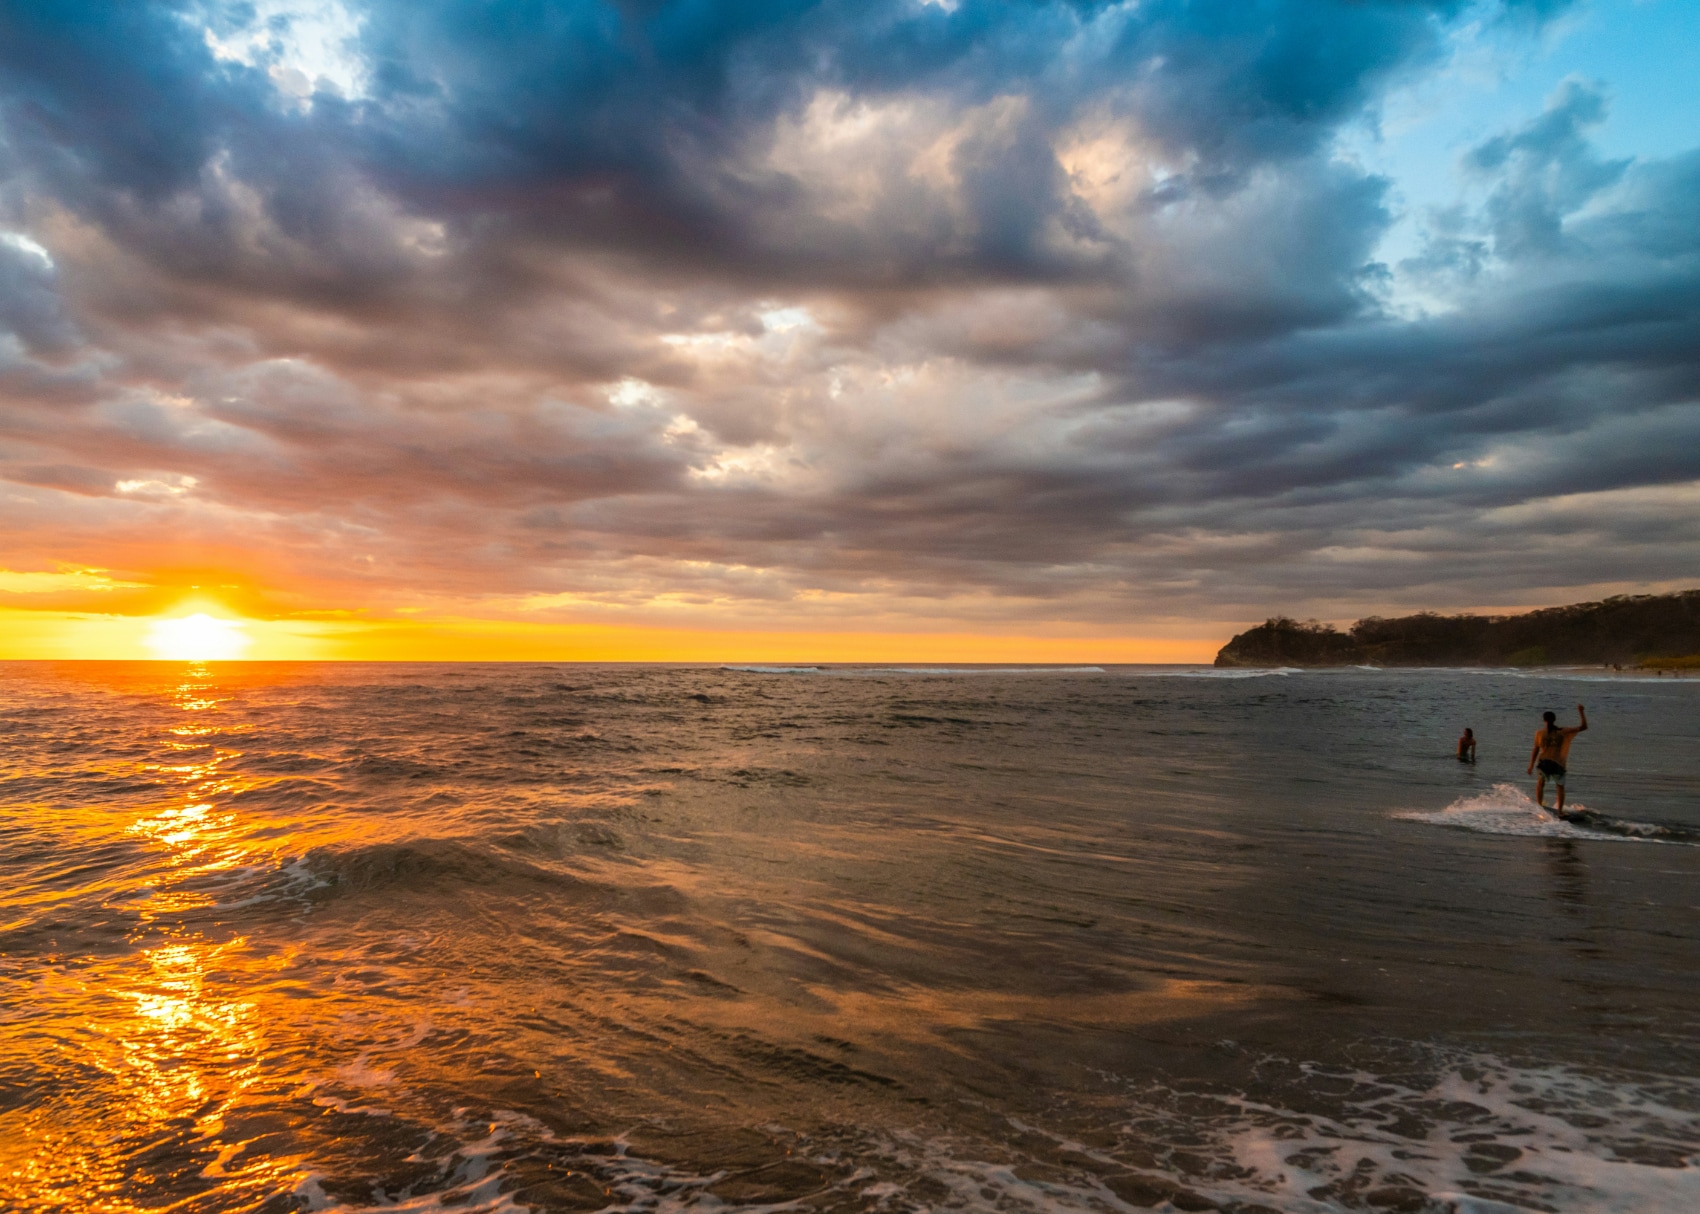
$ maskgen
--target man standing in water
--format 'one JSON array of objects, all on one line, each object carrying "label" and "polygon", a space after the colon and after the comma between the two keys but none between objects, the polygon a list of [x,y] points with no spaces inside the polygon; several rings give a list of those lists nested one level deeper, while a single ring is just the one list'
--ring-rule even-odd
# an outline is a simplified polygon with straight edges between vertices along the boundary
[{"label": "man standing in water", "polygon": [[1476,748],[1477,744],[1471,728],[1465,728],[1462,736],[1458,739],[1456,757],[1458,761],[1472,763],[1476,762]]},{"label": "man standing in water", "polygon": [[1528,769],[1531,775],[1539,768],[1534,794],[1537,804],[1545,808],[1543,797],[1546,780],[1552,778],[1557,788],[1555,814],[1562,815],[1565,799],[1565,782],[1568,751],[1575,736],[1588,728],[1584,705],[1577,704],[1580,726],[1561,728],[1557,726],[1555,713],[1548,711],[1543,713],[1544,727],[1536,733]]}]

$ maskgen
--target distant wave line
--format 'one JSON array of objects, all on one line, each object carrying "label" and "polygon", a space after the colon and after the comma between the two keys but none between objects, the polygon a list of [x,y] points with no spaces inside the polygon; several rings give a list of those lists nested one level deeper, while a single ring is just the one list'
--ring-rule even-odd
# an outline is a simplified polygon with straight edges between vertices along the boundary
[{"label": "distant wave line", "polygon": [[857,676],[900,674],[925,675],[1050,674],[1106,673],[1105,667],[1098,666],[951,667],[889,666],[872,667],[852,666],[793,666],[725,664],[720,669],[733,672],[767,674],[813,674]]}]

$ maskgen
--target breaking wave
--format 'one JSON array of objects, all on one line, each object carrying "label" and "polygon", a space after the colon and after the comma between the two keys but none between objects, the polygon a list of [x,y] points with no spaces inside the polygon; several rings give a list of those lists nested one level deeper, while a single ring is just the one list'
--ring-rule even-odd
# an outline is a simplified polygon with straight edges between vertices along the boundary
[{"label": "breaking wave", "polygon": [[1499,783],[1487,792],[1460,798],[1440,811],[1400,811],[1392,816],[1397,819],[1497,835],[1691,844],[1700,844],[1700,830],[1672,824],[1643,822],[1624,819],[1594,811],[1576,802],[1568,806],[1562,818],[1534,804],[1526,790],[1508,783]]},{"label": "breaking wave", "polygon": [[[1345,1068],[1268,1057],[1244,1091],[1146,1083],[1129,1085],[1120,1111],[1084,1140],[1012,1117],[1013,1137],[1000,1144],[897,1128],[824,1127],[805,1133],[767,1125],[765,1148],[685,1161],[649,1157],[628,1135],[588,1139],[556,1134],[532,1117],[504,1110],[444,1128],[429,1171],[381,1208],[423,1211],[451,1206],[483,1214],[547,1208],[572,1197],[593,1196],[602,1212],[743,1212],[790,1210],[991,1210],[1043,1214],[1145,1209],[1333,1214],[1393,1210],[1422,1214],[1517,1214],[1548,1209],[1684,1214],[1700,1207],[1700,1087],[1690,1079],[1513,1064],[1487,1054],[1422,1048],[1413,1061],[1406,1046],[1404,1066]],[[315,1209],[370,1209],[326,1201],[316,1176],[296,1189]],[[1294,1090],[1309,1093],[1301,1103],[1283,1098]]]}]

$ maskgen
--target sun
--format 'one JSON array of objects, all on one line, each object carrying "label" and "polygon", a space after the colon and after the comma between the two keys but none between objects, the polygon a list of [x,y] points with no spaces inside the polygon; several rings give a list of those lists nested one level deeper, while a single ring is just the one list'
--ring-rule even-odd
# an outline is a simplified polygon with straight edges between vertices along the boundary
[{"label": "sun", "polygon": [[146,644],[160,659],[185,661],[211,661],[235,659],[252,643],[241,622],[212,617],[202,611],[185,617],[159,620],[152,625],[146,638]]}]

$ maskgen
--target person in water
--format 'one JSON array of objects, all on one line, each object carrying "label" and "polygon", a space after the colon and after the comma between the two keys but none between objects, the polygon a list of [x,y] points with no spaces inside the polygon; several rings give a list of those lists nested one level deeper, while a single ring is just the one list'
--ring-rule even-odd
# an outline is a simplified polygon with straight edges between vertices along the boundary
[{"label": "person in water", "polygon": [[1456,758],[1461,762],[1475,763],[1476,759],[1476,741],[1471,728],[1466,727],[1458,740]]},{"label": "person in water", "polygon": [[1546,808],[1543,798],[1546,781],[1551,777],[1557,788],[1554,813],[1562,814],[1565,801],[1565,781],[1569,748],[1575,736],[1588,728],[1584,705],[1577,704],[1580,726],[1559,728],[1556,723],[1556,715],[1550,711],[1543,713],[1544,726],[1535,736],[1528,771],[1532,775],[1539,769],[1534,792],[1534,799],[1542,808]]}]

